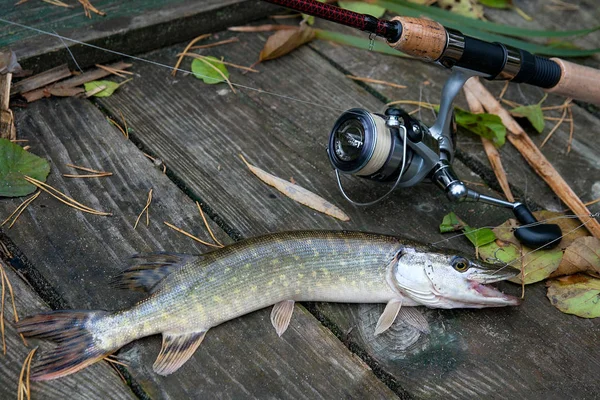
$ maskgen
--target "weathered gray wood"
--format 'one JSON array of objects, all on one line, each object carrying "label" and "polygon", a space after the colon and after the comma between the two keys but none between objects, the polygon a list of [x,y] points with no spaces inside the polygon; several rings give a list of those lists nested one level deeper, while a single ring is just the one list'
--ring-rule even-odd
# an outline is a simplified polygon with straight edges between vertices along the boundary
[{"label": "weathered gray wood", "polygon": [[[112,126],[100,111],[86,100],[70,99],[43,99],[17,114],[20,137],[28,140],[33,152],[50,160],[52,168],[48,183],[91,207],[114,212],[112,217],[100,217],[75,211],[44,195],[36,200],[7,234],[70,307],[82,309],[116,309],[128,306],[141,296],[109,288],[108,281],[126,265],[128,257],[134,253],[162,250],[197,253],[206,249],[166,227],[162,221],[167,221],[204,238],[208,238],[194,203]],[[281,340],[270,325],[269,310],[263,310],[211,330],[195,355],[176,373],[166,378],[152,373],[151,367],[159,347],[159,337],[139,340],[118,355],[128,361],[130,373],[152,398],[263,397],[281,398],[348,397],[382,398],[395,397],[393,393],[384,385],[328,331],[324,329],[310,314],[298,307],[298,315],[291,328]],[[113,172],[113,177],[97,179],[67,179],[60,174],[69,171],[66,162]],[[149,228],[142,223],[134,230],[134,222],[145,203],[150,187],[153,191]],[[4,200],[0,205],[0,214],[7,215],[20,200]],[[134,133],[138,130],[129,112],[122,109]],[[222,241],[231,240],[212,223]]]},{"label": "weathered gray wood", "polygon": [[[62,399],[67,398],[90,399],[106,398],[113,399],[136,399],[136,397],[113,369],[104,362],[94,365],[78,374],[70,376],[64,379],[45,382],[31,382],[32,399]],[[37,355],[39,360],[39,354],[54,348],[50,343],[30,340],[28,342],[29,347],[25,347],[14,326],[14,317],[11,304],[7,302],[5,310],[5,330],[7,346],[7,353],[0,356],[0,397],[4,399],[16,398],[18,383],[22,365],[30,350],[39,344]],[[15,273],[9,268],[5,269],[14,291],[17,312],[22,317],[30,314],[49,310],[49,308],[29,286]]]},{"label": "weathered gray wood", "polygon": [[[92,2],[96,8],[106,13],[104,18],[93,13],[91,20],[84,16],[82,7],[76,2],[74,8],[63,8],[39,1],[30,1],[18,6],[11,0],[1,0],[0,5],[0,16],[4,19],[84,42],[130,54],[135,54],[193,38],[199,34],[217,31],[232,24],[239,24],[266,15],[274,9],[272,5],[258,0],[213,0],[191,1],[176,0],[164,1],[155,0],[149,1],[144,0],[134,1],[100,0]],[[9,46],[15,51],[23,68],[42,71],[71,59],[63,43],[60,39],[20,27],[8,25],[0,21],[0,47]],[[65,41],[76,58],[80,66],[84,67],[113,60],[119,56]],[[75,64],[69,61],[74,69]]]},{"label": "weathered gray wood", "polygon": [[[141,79],[101,102],[112,113],[119,109],[127,110],[136,127],[136,135],[143,145],[163,158],[191,192],[203,198],[224,221],[244,236],[270,231],[311,227],[356,229],[386,232],[434,243],[441,238],[436,229],[443,215],[452,207],[474,225],[493,224],[511,216],[504,211],[479,205],[450,206],[438,190],[426,185],[399,191],[377,206],[364,209],[349,206],[339,194],[324,151],[328,131],[340,111],[357,105],[380,111],[384,105],[360,87],[346,79],[343,74],[310,49],[305,47],[281,59],[261,64],[261,74],[232,74],[231,81],[317,104],[309,104],[247,90],[234,96],[225,85],[214,87],[204,85],[190,76],[172,80],[163,72],[138,63]],[[387,335],[372,338],[372,330],[382,308],[367,306],[316,305],[323,318],[339,328],[342,336],[351,330],[349,338],[410,393],[420,398],[445,397],[501,396],[505,393],[518,397],[545,398],[556,388],[555,382],[560,381],[564,386],[559,393],[573,392],[586,397],[594,386],[590,374],[585,373],[587,386],[571,371],[573,364],[580,362],[593,372],[599,355],[594,343],[598,338],[588,331],[598,326],[598,321],[585,321],[563,315],[546,302],[541,283],[528,291],[533,299],[518,309],[501,309],[477,311],[427,311],[434,330],[429,337],[418,337],[411,348],[410,367],[401,361],[408,358],[403,347],[415,339],[415,333],[398,327]],[[304,208],[256,180],[237,159],[237,153],[244,153],[251,162],[283,178],[293,176],[300,184],[340,205],[353,218],[346,224]],[[212,49],[203,53],[223,57],[228,61],[247,65],[255,60],[266,35],[245,35],[243,52],[233,46]],[[168,62],[181,48],[175,47],[152,53],[150,57]],[[549,362],[547,354],[559,354],[560,360],[551,367],[535,367],[536,362]],[[574,352],[556,349],[565,340],[576,343]],[[544,338],[539,345],[524,347],[533,338]],[[350,59],[345,57],[346,66],[357,63],[358,52]],[[368,183],[356,182],[353,188],[365,191]],[[383,68],[388,59],[377,59],[376,68]],[[467,248],[455,240],[443,245]],[[463,178],[474,179],[463,169]],[[508,290],[515,292],[519,289],[508,285]],[[150,94],[159,92],[160,99]],[[416,69],[412,63],[404,67]],[[498,392],[499,384],[506,392]]]}]

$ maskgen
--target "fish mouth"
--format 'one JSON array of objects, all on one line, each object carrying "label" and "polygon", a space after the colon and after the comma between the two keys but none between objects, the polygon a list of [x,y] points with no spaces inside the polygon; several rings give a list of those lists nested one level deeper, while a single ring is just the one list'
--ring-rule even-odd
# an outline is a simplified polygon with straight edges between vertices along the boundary
[{"label": "fish mouth", "polygon": [[488,305],[495,305],[500,306],[513,305],[515,306],[521,304],[521,299],[517,297],[510,295],[504,293],[493,286],[489,285],[485,285],[481,283],[474,281],[470,281],[471,288],[475,290],[478,294],[482,296],[482,303]]},{"label": "fish mouth", "polygon": [[489,284],[506,280],[517,276],[521,271],[511,266],[499,266],[488,265],[479,267],[475,272],[470,275],[468,279],[472,289],[482,296],[482,300],[487,304],[493,303],[499,305],[518,305],[522,302],[520,298],[506,294]]}]

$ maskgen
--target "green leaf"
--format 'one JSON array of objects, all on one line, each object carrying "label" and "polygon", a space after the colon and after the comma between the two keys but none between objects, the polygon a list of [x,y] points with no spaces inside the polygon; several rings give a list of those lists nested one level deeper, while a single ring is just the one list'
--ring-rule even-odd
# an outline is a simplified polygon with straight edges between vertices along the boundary
[{"label": "green leaf", "polygon": [[491,140],[497,147],[501,147],[505,143],[506,133],[506,128],[503,124],[500,118],[496,115],[484,113],[478,114],[471,113],[456,107],[454,111],[456,124],[480,136]]},{"label": "green leaf", "polygon": [[224,77],[229,78],[229,72],[224,64],[218,59],[212,56],[208,56],[203,59],[194,59],[191,65],[191,69],[195,77],[202,80],[208,84],[216,84],[225,81]]},{"label": "green leaf", "polygon": [[372,50],[381,53],[401,57],[410,58],[410,57],[392,48],[384,42],[377,40],[371,41],[367,38],[366,38],[318,29],[314,29],[316,38],[333,42],[340,44],[362,49],[368,50],[372,42],[373,46]]},{"label": "green leaf", "polygon": [[462,230],[466,225],[454,212],[450,212],[449,214],[445,215],[441,224],[439,228],[441,233],[453,232]]},{"label": "green leaf", "polygon": [[50,166],[46,160],[26,151],[20,146],[7,139],[0,139],[0,196],[7,197],[15,197],[28,195],[36,190],[36,186],[32,185],[24,179],[25,175],[44,182],[50,170]]},{"label": "green leaf", "polygon": [[523,117],[527,118],[539,134],[544,130],[545,122],[543,112],[541,108],[541,104],[536,104],[524,106],[519,106],[509,111],[514,116],[519,117]]},{"label": "green leaf", "polygon": [[471,18],[482,19],[483,17],[483,7],[474,0],[438,0],[437,2],[440,8],[447,10],[455,14]]},{"label": "green leaf", "polygon": [[315,19],[315,17],[307,14],[302,14],[302,18],[304,22],[305,20],[307,24],[311,26],[314,25]]},{"label": "green leaf", "polygon": [[463,231],[464,229],[465,236],[470,240],[473,245],[477,248],[484,246],[495,241],[496,237],[494,233],[491,229],[487,228],[472,228],[468,226],[464,226]]},{"label": "green leaf", "polygon": [[89,92],[98,88],[98,87],[105,86],[105,89],[99,92],[94,94],[95,97],[107,97],[111,96],[114,92],[121,84],[111,81],[105,80],[99,81],[93,81],[85,83],[84,86],[86,92]]},{"label": "green leaf", "polygon": [[505,9],[512,8],[512,0],[479,0],[479,3],[485,6],[492,8]]},{"label": "green leaf", "polygon": [[592,28],[565,31],[547,30],[538,30],[523,28],[479,20],[454,14],[448,11],[442,9],[416,4],[403,0],[374,0],[375,3],[389,10],[402,15],[413,17],[421,17],[426,16],[435,20],[448,27],[460,30],[463,34],[462,28],[469,27],[476,28],[483,31],[492,32],[514,37],[564,37],[584,35],[600,30],[600,25]]},{"label": "green leaf", "polygon": [[356,1],[338,1],[339,8],[340,7],[357,13],[370,15],[379,18],[385,14],[386,8],[373,4]]},{"label": "green leaf", "polygon": [[564,313],[573,314],[585,318],[593,318],[600,317],[600,279],[580,274],[576,274],[550,281],[547,296],[552,304]]}]

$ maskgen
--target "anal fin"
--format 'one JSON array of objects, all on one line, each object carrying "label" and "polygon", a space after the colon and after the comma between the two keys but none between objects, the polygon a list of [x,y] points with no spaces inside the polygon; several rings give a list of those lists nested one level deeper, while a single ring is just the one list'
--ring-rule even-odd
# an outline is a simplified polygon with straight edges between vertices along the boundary
[{"label": "anal fin", "polygon": [[164,252],[159,253],[139,254],[132,257],[132,262],[130,267],[112,280],[112,283],[118,288],[125,289],[138,290],[152,293],[159,282],[172,273],[176,271],[185,265],[191,263],[202,256],[198,256]]},{"label": "anal fin", "polygon": [[293,313],[295,301],[291,300],[284,300],[274,305],[270,316],[271,322],[273,326],[276,330],[277,334],[281,337],[283,333],[287,330]]},{"label": "anal fin", "polygon": [[425,317],[419,310],[414,307],[403,307],[399,312],[397,317],[405,322],[409,325],[421,332],[425,334],[429,334],[430,330],[429,323]]},{"label": "anal fin", "polygon": [[161,350],[153,366],[153,370],[160,375],[168,375],[174,372],[182,366],[193,354],[203,340],[207,331],[194,332],[183,334],[179,334],[163,333],[163,340]]},{"label": "anal fin", "polygon": [[375,334],[376,336],[384,332],[389,329],[395,320],[401,308],[402,300],[396,299],[391,299],[387,304],[377,323],[375,330]]}]

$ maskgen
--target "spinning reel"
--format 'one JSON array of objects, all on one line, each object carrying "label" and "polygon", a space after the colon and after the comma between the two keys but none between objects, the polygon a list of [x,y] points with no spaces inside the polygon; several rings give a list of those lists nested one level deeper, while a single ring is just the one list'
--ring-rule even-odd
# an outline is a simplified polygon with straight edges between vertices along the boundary
[{"label": "spinning reel", "polygon": [[466,186],[453,170],[452,163],[456,144],[454,118],[452,110],[454,99],[466,81],[476,73],[456,67],[443,88],[439,112],[435,122],[430,128],[400,109],[388,108],[383,115],[356,108],[345,112],[337,120],[330,134],[328,148],[328,154],[335,171],[339,187],[346,199],[356,205],[372,205],[383,198],[367,203],[360,203],[353,200],[346,194],[341,183],[340,174],[350,174],[376,181],[395,181],[394,185],[383,197],[388,195],[397,188],[404,188],[414,186],[426,180],[430,180],[443,190],[450,201],[457,202],[469,201],[480,202],[511,209],[519,222],[524,225],[532,225],[517,228],[514,234],[520,242],[531,248],[552,248],[558,244],[562,235],[561,229],[555,224],[536,224],[537,220],[525,204],[518,202],[509,202],[484,195]]}]

